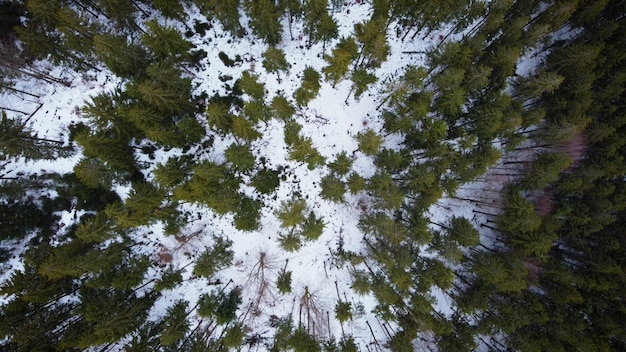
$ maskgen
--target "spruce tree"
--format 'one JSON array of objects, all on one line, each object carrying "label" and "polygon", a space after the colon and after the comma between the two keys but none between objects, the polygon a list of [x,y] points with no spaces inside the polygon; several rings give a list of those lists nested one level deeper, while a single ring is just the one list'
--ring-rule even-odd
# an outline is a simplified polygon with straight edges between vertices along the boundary
[{"label": "spruce tree", "polygon": [[185,336],[189,330],[190,324],[187,318],[188,314],[187,310],[188,306],[188,302],[183,300],[179,300],[174,305],[167,308],[166,315],[161,322],[162,326],[162,330],[159,337],[160,341],[163,346],[172,346],[180,343],[180,342]]},{"label": "spruce tree", "polygon": [[214,244],[203,251],[197,259],[193,271],[194,275],[201,276],[210,279],[219,270],[229,266],[232,262],[234,253],[232,249],[232,241],[218,236],[213,236]]},{"label": "spruce tree", "polygon": [[320,75],[313,67],[307,66],[303,72],[303,77],[301,85],[294,93],[294,98],[299,107],[305,106],[312,100],[317,96],[320,88]]},{"label": "spruce tree", "polygon": [[382,136],[379,135],[371,129],[368,129],[364,132],[359,132],[356,137],[359,144],[359,150],[367,155],[375,155],[381,147],[382,143]]},{"label": "spruce tree", "polygon": [[184,39],[183,39],[178,30],[172,27],[163,27],[155,20],[151,20],[146,23],[148,31],[142,35],[142,41],[152,52],[156,58],[163,59],[172,59],[180,61],[186,60],[189,55],[189,51],[192,47],[191,43]]},{"label": "spruce tree", "polygon": [[345,185],[343,181],[332,175],[327,175],[321,179],[320,186],[321,186],[321,190],[320,194],[323,199],[329,200],[335,202],[340,203],[344,202]]},{"label": "spruce tree", "polygon": [[263,59],[262,64],[266,71],[272,73],[276,73],[278,76],[278,80],[280,84],[280,71],[288,72],[290,65],[287,61],[285,56],[285,52],[281,49],[272,47],[268,47],[266,51],[263,54]]},{"label": "spruce tree", "polygon": [[246,172],[250,171],[254,168],[256,160],[249,147],[245,145],[238,145],[233,143],[226,149],[225,154],[226,160],[234,166],[238,170],[242,172]]},{"label": "spruce tree", "polygon": [[245,6],[247,13],[250,18],[250,25],[255,35],[264,40],[264,42],[272,46],[274,46],[282,40],[282,26],[280,22],[281,13],[275,1],[265,0],[250,0],[246,2]]}]

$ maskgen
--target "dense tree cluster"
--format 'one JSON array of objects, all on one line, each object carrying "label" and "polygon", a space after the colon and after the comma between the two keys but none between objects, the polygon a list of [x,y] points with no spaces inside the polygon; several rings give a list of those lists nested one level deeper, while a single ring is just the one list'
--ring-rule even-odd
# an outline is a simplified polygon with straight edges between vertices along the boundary
[{"label": "dense tree cluster", "polygon": [[[254,155],[265,124],[281,123],[288,160],[324,172],[319,184],[321,200],[341,204],[356,194],[364,203],[359,221],[364,250],[357,254],[339,246],[330,252],[336,264],[351,268],[353,292],[373,295],[377,302],[374,311],[385,336],[372,336],[376,350],[411,351],[421,341],[444,351],[466,351],[481,347],[496,351],[620,351],[626,349],[625,271],[626,175],[625,163],[626,1],[590,0],[545,2],[532,0],[453,1],[448,2],[371,0],[369,17],[354,25],[352,35],[339,38],[338,21],[333,11],[349,4],[323,0],[135,0],[1,0],[0,5],[0,89],[6,93],[37,96],[14,85],[24,75],[48,84],[68,83],[37,68],[41,59],[80,72],[108,70],[120,82],[115,89],[90,96],[80,111],[82,121],[71,126],[66,140],[43,139],[11,106],[0,106],[0,267],[13,273],[0,285],[0,348],[9,351],[112,349],[128,350],[227,351],[263,344],[270,351],[364,351],[354,337],[344,333],[342,326],[359,315],[356,303],[339,294],[332,311],[323,316],[307,286],[300,298],[300,318],[271,316],[272,338],[249,332],[241,286],[214,278],[219,271],[233,264],[232,240],[219,234],[207,234],[210,244],[193,257],[192,275],[216,286],[193,301],[175,300],[160,317],[150,314],[156,301],[183,281],[182,269],[174,269],[135,250],[142,242],[142,230],[159,223],[168,235],[178,235],[190,215],[181,211],[180,204],[193,204],[232,218],[236,230],[255,231],[261,226],[261,214],[287,176],[286,168]],[[267,44],[261,60],[266,74],[297,76],[300,82],[292,95],[270,92],[252,67],[227,85],[227,94],[193,96],[192,76],[207,55],[187,39],[217,25],[237,40],[245,37]],[[356,151],[339,150],[327,161],[297,119],[325,85],[334,87],[348,78],[355,100],[374,93],[382,129],[363,128],[355,137]],[[324,234],[327,223],[301,193],[292,191],[291,198],[272,207],[281,228],[276,239],[285,251],[295,251]],[[428,49],[421,67],[415,62],[384,78],[376,75],[391,54],[390,37],[407,42],[431,36],[444,32]],[[309,50],[319,43],[325,66],[291,74],[288,54],[279,47],[288,30],[291,37],[302,34]],[[81,155],[71,174],[9,174],[12,164],[69,157]],[[470,203],[475,219],[456,215],[436,223],[428,214],[444,196]],[[506,186],[461,199],[457,191],[471,182],[480,184],[485,173],[506,177]],[[292,293],[291,272],[284,266],[271,284],[281,294]],[[331,313],[341,326],[340,340],[321,334],[318,319],[331,319]],[[376,169],[366,178],[352,169],[356,156],[370,160]],[[216,138],[229,141],[219,158],[207,158]],[[189,9],[196,9],[210,21],[190,26]],[[450,312],[439,311],[435,292],[450,300]],[[226,67],[243,62],[219,53]],[[60,214],[77,214],[72,224],[62,224]],[[11,258],[21,255],[21,268],[8,268]],[[114,190],[123,185],[129,190],[122,199]],[[170,153],[157,163],[155,152]],[[379,80],[380,93],[369,89]],[[529,71],[519,64],[532,61]]]}]

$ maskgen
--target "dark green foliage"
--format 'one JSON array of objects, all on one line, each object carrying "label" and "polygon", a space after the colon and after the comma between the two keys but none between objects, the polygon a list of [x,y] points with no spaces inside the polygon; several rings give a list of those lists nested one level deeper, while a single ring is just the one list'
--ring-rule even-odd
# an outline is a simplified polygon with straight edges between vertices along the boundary
[{"label": "dark green foliage", "polygon": [[[385,26],[382,19],[371,19],[363,23],[358,23],[354,25],[354,27],[356,38],[361,45],[361,56],[363,57],[362,62],[366,66],[362,68],[369,67],[378,68],[387,59],[390,49],[386,39]],[[359,81],[364,81],[360,79]]]},{"label": "dark green foliage", "polygon": [[239,203],[235,214],[234,219],[235,228],[239,230],[248,231],[253,231],[258,229],[260,225],[259,223],[260,217],[260,211],[263,205],[260,201],[249,198],[250,197],[243,196]]},{"label": "dark green foliage", "polygon": [[376,198],[376,203],[385,209],[396,209],[400,207],[404,199],[404,195],[393,180],[390,174],[386,172],[378,172],[370,178],[367,188]]},{"label": "dark green foliage", "polygon": [[81,301],[77,312],[89,324],[77,341],[77,346],[83,348],[113,342],[127,335],[129,331],[133,331],[141,326],[145,321],[148,311],[154,302],[156,295],[151,294],[141,297],[137,297],[132,291],[128,291],[105,289],[88,289],[83,287],[80,293]]},{"label": "dark green foliage", "polygon": [[149,183],[142,182],[134,185],[128,196],[124,204],[118,203],[110,204],[105,210],[106,215],[115,221],[120,227],[134,227],[148,224],[167,216],[168,209],[161,205],[165,197],[164,192],[153,185]]},{"label": "dark green foliage", "polygon": [[317,96],[320,88],[320,80],[321,76],[313,67],[307,66],[303,72],[303,76],[301,85],[294,93],[294,98],[299,107],[305,106],[312,100]]},{"label": "dark green foliage", "polygon": [[352,305],[350,302],[339,300],[335,306],[335,317],[342,323],[352,318]]},{"label": "dark green foliage", "polygon": [[321,236],[325,227],[325,223],[321,217],[319,219],[315,214],[315,213],[311,211],[308,216],[304,223],[302,224],[302,228],[301,235],[308,240],[314,241]]},{"label": "dark green foliage", "polygon": [[337,24],[330,14],[328,12],[328,0],[308,0],[304,2],[303,11],[303,15],[305,31],[309,38],[309,46],[322,40],[324,44],[328,41],[337,37],[338,33]]},{"label": "dark green foliage", "polygon": [[266,0],[254,0],[246,2],[245,7],[250,18],[250,25],[255,35],[262,39],[268,44],[273,46],[279,43],[282,39],[282,26],[280,20],[282,14],[279,8],[274,1]]},{"label": "dark green foliage", "polygon": [[183,6],[184,1],[178,2],[179,1],[157,0],[152,0],[152,6],[156,9],[161,12],[162,15],[166,17],[183,21],[186,19],[187,15]]},{"label": "dark green foliage", "polygon": [[260,76],[252,74],[248,71],[244,71],[239,81],[239,86],[245,94],[247,94],[251,97],[256,100],[262,101],[265,93],[264,84],[258,81],[259,77]]},{"label": "dark green foliage", "polygon": [[194,275],[202,276],[209,279],[219,270],[229,266],[232,262],[234,253],[231,247],[233,242],[220,236],[213,236],[214,244],[210,247],[205,249],[197,259],[193,271]]},{"label": "dark green foliage", "polygon": [[363,271],[357,271],[352,274],[352,281],[351,288],[358,294],[365,294],[369,293],[372,288],[371,283],[369,279],[369,274]]},{"label": "dark green foliage", "polygon": [[172,270],[171,268],[164,272],[160,279],[155,283],[154,290],[158,292],[163,290],[172,289],[178,286],[182,281],[182,276],[181,271],[177,270]]},{"label": "dark green foliage", "polygon": [[329,200],[335,202],[340,203],[344,201],[345,185],[343,181],[332,175],[328,175],[323,177],[320,184],[321,188],[321,192],[320,194],[323,199]]},{"label": "dark green foliage", "polygon": [[[313,145],[313,140],[309,137],[299,135],[299,134],[294,137],[292,136],[293,131],[286,130],[294,125],[285,125],[285,141],[287,142],[288,138],[294,138],[294,140],[286,144],[290,144],[289,159],[299,162],[306,162],[309,170],[312,170],[319,166],[324,165],[325,159],[317,150]],[[297,126],[297,122],[293,124]],[[299,128],[295,129],[299,131]]]},{"label": "dark green foliage", "polygon": [[270,107],[275,115],[277,117],[282,120],[286,120],[292,117],[295,113],[295,109],[287,99],[282,95],[276,95],[272,100]]},{"label": "dark green foliage", "polygon": [[190,172],[190,161],[188,157],[184,156],[178,157],[170,157],[165,164],[158,164],[153,173],[156,180],[160,187],[167,189],[171,189],[180,184],[184,181]]},{"label": "dark green foliage", "polygon": [[240,171],[245,172],[251,171],[255,167],[256,160],[249,147],[245,145],[238,145],[233,143],[226,149],[225,154],[226,160],[231,163],[232,163],[235,168]]},{"label": "dark green foliage", "polygon": [[289,233],[287,234],[283,234],[279,235],[278,240],[278,241],[280,245],[284,250],[288,252],[292,252],[296,251],[300,248],[302,243],[301,239],[299,235],[294,233]]},{"label": "dark green foliage", "polygon": [[112,176],[110,172],[102,161],[96,158],[82,158],[74,167],[74,173],[77,179],[84,185],[93,189],[109,189],[112,184]]},{"label": "dark green foliage", "polygon": [[382,143],[382,137],[372,130],[368,129],[364,132],[360,132],[356,137],[359,144],[359,150],[367,155],[375,155],[381,147]]},{"label": "dark green foliage", "polygon": [[285,228],[294,227],[304,222],[306,219],[303,213],[306,208],[306,200],[299,198],[294,198],[288,201],[283,201],[281,204],[281,208],[275,213],[277,217],[281,222],[281,227]]},{"label": "dark green foliage", "polygon": [[360,350],[359,349],[352,336],[348,336],[346,337],[344,336],[339,342],[339,347],[341,352],[357,352]]},{"label": "dark green foliage", "polygon": [[131,78],[141,73],[146,69],[148,62],[148,56],[144,49],[140,46],[128,43],[126,37],[104,34],[96,34],[93,38],[95,52],[99,59],[114,73],[120,77],[127,78]]},{"label": "dark green foliage", "polygon": [[367,184],[365,178],[364,178],[355,172],[351,172],[349,176],[347,182],[348,190],[349,190],[351,194],[357,194],[357,193],[362,191],[366,189]]},{"label": "dark green foliage", "polygon": [[263,54],[263,58],[262,65],[268,72],[277,74],[281,71],[287,72],[291,65],[286,61],[285,52],[281,49],[276,48],[272,47],[268,47],[266,51]]},{"label": "dark green foliage", "polygon": [[352,160],[345,151],[337,154],[335,161],[328,164],[328,168],[332,171],[338,175],[345,175],[349,173],[351,169],[352,165]]},{"label": "dark green foliage", "polygon": [[377,167],[381,169],[386,170],[393,173],[398,173],[405,169],[409,167],[409,161],[410,159],[405,150],[397,151],[390,149],[384,148],[377,154],[374,162]]},{"label": "dark green foliage", "polygon": [[245,32],[239,21],[240,17],[239,8],[240,10],[240,0],[194,0],[204,15],[208,18],[216,18],[221,24],[224,29],[232,35],[236,37],[242,37]]},{"label": "dark green foliage", "polygon": [[295,352],[317,352],[321,351],[321,347],[319,341],[317,341],[315,337],[308,334],[303,325],[294,330],[292,334],[288,340],[289,344]]},{"label": "dark green foliage", "polygon": [[290,293],[292,291],[291,284],[291,276],[292,272],[283,270],[279,274],[277,278],[276,284],[279,291],[282,294]]},{"label": "dark green foliage", "polygon": [[174,196],[176,199],[205,204],[221,214],[235,211],[236,206],[240,197],[238,192],[240,181],[226,165],[219,165],[212,162],[203,162],[194,166],[191,172],[191,176],[189,180],[174,189]]},{"label": "dark green foliage", "polygon": [[184,39],[176,29],[172,27],[164,27],[158,24],[157,20],[153,20],[146,23],[148,31],[142,35],[142,41],[152,52],[157,58],[164,59],[170,59],[183,60],[188,57],[192,44]]},{"label": "dark green foliage", "polygon": [[163,346],[171,346],[179,343],[180,340],[184,338],[188,331],[190,324],[187,319],[188,313],[187,314],[188,302],[186,301],[182,300],[177,302],[172,306],[168,307],[166,314],[162,321],[162,330],[160,334],[160,341]]},{"label": "dark green foliage", "polygon": [[368,86],[376,82],[377,80],[376,76],[366,70],[367,69],[359,68],[352,73],[351,78],[353,82],[354,94],[357,99],[368,89]]},{"label": "dark green foliage", "polygon": [[217,324],[223,325],[233,321],[236,317],[236,312],[240,303],[242,302],[238,288],[234,288],[226,294],[222,292],[218,293],[204,294],[199,298],[198,313],[199,315],[205,317],[213,318]]},{"label": "dark green foliage", "polygon": [[229,328],[222,340],[225,346],[229,348],[238,348],[243,345],[245,334],[244,326],[240,323],[237,323]]},{"label": "dark green foliage", "polygon": [[253,176],[251,183],[254,188],[259,192],[265,194],[270,194],[276,190],[280,184],[280,172],[272,169],[262,168]]},{"label": "dark green foliage", "polygon": [[325,55],[324,59],[328,62],[328,66],[322,68],[322,73],[324,73],[326,80],[332,82],[333,86],[340,82],[347,74],[353,61],[357,58],[358,50],[358,46],[352,37],[343,37],[332,51],[332,55]]}]

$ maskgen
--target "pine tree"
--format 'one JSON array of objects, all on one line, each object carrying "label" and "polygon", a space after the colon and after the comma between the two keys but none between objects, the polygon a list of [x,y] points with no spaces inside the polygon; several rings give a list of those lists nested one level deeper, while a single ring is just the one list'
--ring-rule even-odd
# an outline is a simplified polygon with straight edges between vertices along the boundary
[{"label": "pine tree", "polygon": [[276,284],[279,291],[282,294],[290,293],[292,291],[291,284],[291,280],[292,282],[291,276],[292,272],[290,271],[282,270],[279,274],[276,281]]},{"label": "pine tree", "polygon": [[226,160],[234,166],[238,170],[242,172],[247,172],[252,170],[255,166],[256,160],[249,147],[245,145],[238,145],[233,143],[225,150],[225,154]]},{"label": "pine tree", "polygon": [[83,286],[80,292],[81,302],[77,311],[89,324],[87,330],[81,333],[77,344],[78,348],[85,348],[115,342],[141,326],[147,317],[148,311],[152,306],[156,298],[155,294],[147,294],[142,297],[138,297],[131,291],[104,289],[89,289]]},{"label": "pine tree", "polygon": [[303,72],[303,77],[301,85],[294,93],[294,98],[299,107],[305,106],[312,100],[317,96],[320,88],[320,75],[313,67],[307,66]]},{"label": "pine tree", "polygon": [[328,12],[328,0],[305,0],[303,7],[303,16],[305,33],[308,35],[309,41],[309,47],[313,44],[321,40],[324,41],[324,45],[327,40],[337,37],[337,24]]},{"label": "pine tree", "polygon": [[265,93],[264,83],[259,82],[259,76],[251,73],[248,71],[244,71],[239,81],[239,86],[244,93],[249,95],[254,99],[259,101],[263,101]]},{"label": "pine tree", "polygon": [[102,160],[109,170],[124,173],[131,173],[135,171],[137,167],[135,161],[134,154],[130,148],[127,141],[117,139],[115,135],[111,136],[105,131],[92,134],[88,131],[82,131],[75,136],[75,141],[82,146],[84,155],[89,158],[96,158]]},{"label": "pine tree", "polygon": [[367,184],[365,178],[364,178],[355,172],[351,172],[349,176],[347,182],[348,190],[349,190],[351,194],[356,194],[366,189]]},{"label": "pine tree", "polygon": [[155,180],[162,189],[171,189],[180,184],[185,180],[190,173],[190,158],[185,156],[181,156],[177,157],[170,157],[164,164],[158,163],[153,172]]},{"label": "pine tree", "polygon": [[188,316],[187,310],[188,306],[188,302],[184,300],[179,300],[174,305],[167,308],[166,315],[161,322],[162,326],[162,330],[160,334],[160,341],[163,346],[172,346],[179,343],[188,332],[190,324],[187,318]]},{"label": "pine tree", "polygon": [[368,129],[364,132],[359,132],[356,137],[359,145],[359,150],[365,154],[371,156],[377,154],[382,144],[382,137],[376,133],[371,129]]},{"label": "pine tree", "polygon": [[244,326],[240,323],[236,323],[228,329],[223,339],[222,340],[225,346],[229,348],[238,348],[242,346],[244,342],[245,332]]},{"label": "pine tree", "polygon": [[278,240],[279,244],[284,251],[290,252],[294,252],[300,249],[302,242],[300,237],[298,234],[291,232],[293,233],[283,234],[279,235]]},{"label": "pine tree", "polygon": [[240,7],[240,0],[193,0],[207,18],[215,18],[222,24],[223,28],[234,36],[239,38],[243,37],[245,31],[240,22],[240,15],[239,11]]},{"label": "pine tree", "polygon": [[216,323],[222,325],[226,324],[232,321],[236,318],[236,312],[240,303],[242,302],[239,289],[235,288],[225,294],[223,292],[206,294],[201,295],[198,302],[198,314],[203,317],[207,317],[214,318]]},{"label": "pine tree", "polygon": [[278,76],[278,82],[281,83],[280,76],[280,71],[288,72],[290,65],[287,61],[285,56],[285,52],[281,49],[272,47],[268,47],[266,51],[263,54],[263,59],[262,64],[266,71],[272,73],[276,73]]},{"label": "pine tree", "polygon": [[303,213],[306,208],[306,200],[299,198],[293,198],[290,200],[281,202],[281,206],[279,210],[275,213],[277,217],[281,222],[281,227],[286,228],[295,227],[304,222],[306,219]]},{"label": "pine tree", "polygon": [[225,133],[231,130],[233,115],[229,113],[229,108],[230,107],[219,101],[212,101],[207,105],[207,109],[206,113],[207,119],[209,126],[216,129],[220,132]]},{"label": "pine tree", "polygon": [[364,68],[370,67],[373,68],[378,68],[388,57],[390,49],[386,39],[385,27],[384,19],[370,19],[369,21],[355,24],[354,29],[356,37],[361,46],[361,51],[359,56],[362,57],[360,65],[364,64]]},{"label": "pine tree", "polygon": [[336,155],[335,161],[328,164],[328,168],[333,172],[340,176],[346,175],[350,172],[352,165],[352,160],[345,151],[344,151]]},{"label": "pine tree", "polygon": [[147,54],[144,49],[137,45],[129,44],[124,36],[117,36],[105,34],[96,34],[93,38],[95,53],[102,62],[114,73],[118,76],[124,78],[131,78],[137,76],[146,69],[148,62]]},{"label": "pine tree", "polygon": [[146,23],[148,31],[142,35],[142,41],[152,52],[157,58],[182,61],[187,59],[189,55],[189,51],[192,47],[191,43],[182,38],[178,30],[172,27],[163,27],[155,20],[151,20]]},{"label": "pine tree", "polygon": [[214,243],[212,247],[206,248],[196,260],[196,264],[193,270],[194,275],[202,276],[209,279],[219,270],[229,266],[232,262],[234,253],[232,249],[232,241],[218,236],[213,236]]},{"label": "pine tree", "polygon": [[332,82],[333,87],[338,83],[346,76],[350,69],[350,66],[357,57],[358,53],[358,46],[352,37],[342,37],[336,47],[332,51],[332,55],[324,55],[324,59],[328,62],[328,66],[322,68],[322,73],[324,73],[326,80]]},{"label": "pine tree", "polygon": [[326,224],[322,217],[318,218],[312,210],[302,225],[301,236],[308,240],[313,241],[318,239],[322,234]]},{"label": "pine tree", "polygon": [[284,96],[279,94],[274,97],[271,102],[270,106],[275,116],[282,120],[287,120],[291,118],[295,113],[295,109],[288,100]]},{"label": "pine tree", "polygon": [[258,139],[262,137],[261,133],[256,130],[254,126],[249,120],[244,117],[240,116],[234,116],[231,120],[231,131],[234,136],[242,139],[246,142],[251,142]]},{"label": "pine tree", "polygon": [[368,185],[367,189],[374,195],[376,203],[381,207],[385,209],[398,209],[402,204],[404,199],[404,195],[398,187],[390,175],[384,171],[379,171],[369,179]]},{"label": "pine tree", "polygon": [[245,5],[247,13],[250,18],[250,25],[255,35],[271,46],[274,46],[282,40],[282,26],[280,22],[281,13],[275,1],[265,0],[248,0]]},{"label": "pine tree", "polygon": [[76,176],[82,183],[88,187],[96,189],[110,189],[112,184],[113,178],[110,171],[107,169],[105,164],[100,160],[96,158],[82,158],[74,167],[74,172]]},{"label": "pine tree", "polygon": [[137,25],[134,20],[135,16],[133,16],[136,10],[136,9],[133,3],[122,0],[100,0],[96,3],[98,3],[100,12],[104,12],[104,14],[107,18],[111,18],[115,20],[121,27],[133,29],[137,27]]},{"label": "pine tree", "polygon": [[200,203],[208,206],[220,214],[224,214],[235,210],[240,197],[238,192],[241,180],[230,170],[225,165],[221,165],[211,162],[201,162],[192,169],[192,173],[189,180],[174,189],[174,199]]},{"label": "pine tree", "polygon": [[235,228],[239,230],[246,231],[253,231],[258,229],[260,225],[260,211],[263,206],[263,203],[245,196],[242,196],[240,200],[235,213],[234,220]]},{"label": "pine tree", "polygon": [[344,202],[345,184],[341,180],[336,177],[332,175],[327,175],[321,179],[320,185],[321,189],[320,196],[324,199],[339,203]]},{"label": "pine tree", "polygon": [[353,83],[352,89],[354,90],[354,94],[357,99],[367,90],[369,85],[375,83],[377,80],[376,76],[369,72],[363,68],[357,68],[352,72],[351,79]]},{"label": "pine tree", "polygon": [[152,0],[152,6],[167,18],[175,19],[183,22],[187,19],[187,14],[183,5],[186,1],[180,1],[156,0]]},{"label": "pine tree", "polygon": [[265,168],[261,168],[252,178],[251,183],[254,188],[260,193],[265,194],[270,194],[278,188],[280,184],[280,172],[276,170]]},{"label": "pine tree", "polygon": [[352,305],[351,303],[347,301],[339,300],[335,306],[335,316],[340,323],[346,322],[347,320],[351,319],[353,314],[352,311]]},{"label": "pine tree", "polygon": [[317,32],[315,37],[316,41],[321,40],[323,44],[322,49],[322,55],[326,54],[325,53],[326,45],[330,40],[337,38],[338,34],[338,24],[332,16],[326,12],[322,14],[322,15],[317,26]]},{"label": "pine tree", "polygon": [[94,242],[97,243],[101,243],[115,236],[114,227],[114,223],[102,212],[98,212],[94,217],[87,219],[79,224],[76,229],[75,234],[77,238],[86,243]]}]

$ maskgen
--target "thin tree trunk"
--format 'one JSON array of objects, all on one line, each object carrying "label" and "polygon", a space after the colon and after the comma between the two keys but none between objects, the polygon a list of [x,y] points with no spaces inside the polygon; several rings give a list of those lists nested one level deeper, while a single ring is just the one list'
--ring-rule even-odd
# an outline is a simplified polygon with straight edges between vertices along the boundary
[{"label": "thin tree trunk", "polygon": [[3,89],[7,89],[16,92],[28,95],[35,98],[41,98],[40,96],[24,91],[13,87],[4,85],[4,86],[0,87]]}]

